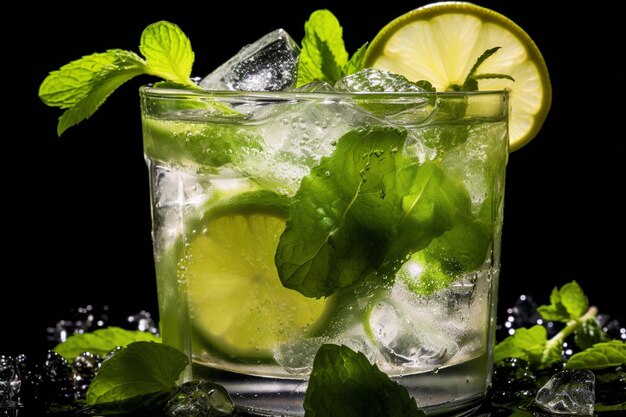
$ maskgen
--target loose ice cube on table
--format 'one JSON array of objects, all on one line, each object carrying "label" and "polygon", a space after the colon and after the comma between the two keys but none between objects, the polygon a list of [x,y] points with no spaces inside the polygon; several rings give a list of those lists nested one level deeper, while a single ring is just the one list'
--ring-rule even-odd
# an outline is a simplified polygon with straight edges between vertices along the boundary
[{"label": "loose ice cube on table", "polygon": [[579,369],[575,370],[565,370],[557,373],[538,391],[535,401],[539,407],[551,413],[558,414],[588,416],[593,415],[595,399],[595,376],[592,371],[584,369]]},{"label": "loose ice cube on table", "polygon": [[207,76],[200,83],[201,87],[211,90],[266,91],[275,91],[282,90],[295,85],[297,73],[298,60],[300,49],[297,43],[282,28],[269,33],[253,43],[242,48],[238,53]]},{"label": "loose ice cube on table", "polygon": [[228,416],[232,414],[234,407],[232,400],[227,392],[222,386],[206,380],[200,381],[192,381],[181,385],[168,401],[165,406],[164,416],[169,417],[207,417]]}]

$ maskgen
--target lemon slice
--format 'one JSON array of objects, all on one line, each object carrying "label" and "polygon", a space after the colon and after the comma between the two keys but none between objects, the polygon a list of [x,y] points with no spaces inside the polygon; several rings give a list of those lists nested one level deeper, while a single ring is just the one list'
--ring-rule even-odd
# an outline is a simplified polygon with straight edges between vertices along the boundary
[{"label": "lemon slice", "polygon": [[365,65],[398,73],[413,81],[428,80],[440,91],[448,90],[451,85],[461,85],[479,56],[488,49],[500,46],[500,50],[481,64],[477,74],[493,73],[511,75],[515,81],[504,79],[479,79],[480,91],[507,89],[511,90],[511,105],[509,138],[511,151],[517,150],[531,140],[537,133],[545,120],[551,104],[551,86],[545,62],[538,48],[526,32],[508,18],[492,10],[464,2],[440,2],[419,8],[402,15],[385,26],[372,41],[365,58]]},{"label": "lemon slice", "polygon": [[271,359],[273,351],[282,343],[304,335],[324,314],[327,302],[323,299],[308,298],[295,291],[283,287],[277,273],[274,258],[279,239],[285,227],[287,210],[285,205],[271,198],[272,192],[258,191],[235,197],[231,202],[223,203],[208,212],[203,219],[205,229],[189,241],[184,267],[187,280],[189,305],[193,330],[201,339],[200,343],[208,350],[218,355],[243,362],[250,360]]}]

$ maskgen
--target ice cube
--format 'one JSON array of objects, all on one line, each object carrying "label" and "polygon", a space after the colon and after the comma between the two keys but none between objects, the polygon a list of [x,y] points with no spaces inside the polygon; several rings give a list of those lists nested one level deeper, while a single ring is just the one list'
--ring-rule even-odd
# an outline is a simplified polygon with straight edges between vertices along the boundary
[{"label": "ice cube", "polygon": [[168,417],[214,417],[231,415],[234,410],[234,406],[232,400],[227,392],[222,386],[206,380],[188,382],[180,386],[174,395],[170,398],[165,406],[165,410],[164,415]]},{"label": "ice cube", "polygon": [[551,413],[558,414],[588,416],[593,415],[595,399],[595,376],[592,371],[584,369],[578,369],[574,370],[564,370],[557,373],[538,391],[534,402],[541,408]]},{"label": "ice cube", "polygon": [[389,362],[399,366],[417,368],[429,369],[447,362],[459,351],[459,347],[454,339],[441,330],[437,323],[423,318],[400,300],[390,298],[379,303],[375,308],[370,319],[370,324],[375,337],[378,341],[381,354],[386,357]]},{"label": "ice cube", "polygon": [[265,141],[259,149],[248,149],[237,163],[239,169],[265,186],[272,187],[280,192],[291,194],[296,192],[303,177],[309,174],[311,168],[318,165],[323,157],[330,155],[335,149],[336,141],[354,127],[350,123],[363,114],[349,104],[341,102],[326,102],[315,100],[301,100],[277,109],[274,116],[265,120],[258,128]]},{"label": "ice cube", "polygon": [[[390,122],[408,126],[419,125],[430,117],[435,108],[435,95],[424,94],[410,96],[402,95],[395,97],[391,96],[371,97],[366,100],[354,99],[360,106],[367,111]],[[358,72],[343,78],[336,83],[335,87],[338,91],[351,92],[394,93],[427,93],[433,88],[428,84],[417,84],[410,81],[402,75],[396,74],[383,70],[371,68],[366,68]]]},{"label": "ice cube", "polygon": [[402,75],[392,73],[388,71],[374,68],[366,68],[358,72],[345,77],[336,83],[335,87],[338,91],[355,92],[426,92],[426,89],[410,81]]},{"label": "ice cube", "polygon": [[297,73],[298,60],[300,49],[297,43],[282,29],[278,29],[265,35],[252,44],[244,46],[238,53],[207,76],[200,82],[200,86],[206,89],[215,90],[261,91],[276,91],[285,89],[295,84]]}]

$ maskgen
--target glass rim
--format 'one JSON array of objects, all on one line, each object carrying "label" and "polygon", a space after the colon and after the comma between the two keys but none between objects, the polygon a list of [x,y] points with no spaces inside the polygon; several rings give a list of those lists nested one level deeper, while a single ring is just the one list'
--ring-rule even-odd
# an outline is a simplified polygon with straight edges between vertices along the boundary
[{"label": "glass rim", "polygon": [[139,88],[140,95],[151,98],[179,98],[192,97],[197,98],[232,99],[243,98],[278,101],[291,101],[295,99],[328,99],[332,98],[351,99],[357,99],[361,100],[365,98],[376,99],[403,99],[431,97],[447,98],[476,97],[497,97],[508,96],[511,90],[507,89],[498,90],[470,91],[414,92],[359,92],[325,91],[312,92],[298,91],[248,91],[226,90],[187,89],[167,87],[155,87],[151,85],[144,85]]}]

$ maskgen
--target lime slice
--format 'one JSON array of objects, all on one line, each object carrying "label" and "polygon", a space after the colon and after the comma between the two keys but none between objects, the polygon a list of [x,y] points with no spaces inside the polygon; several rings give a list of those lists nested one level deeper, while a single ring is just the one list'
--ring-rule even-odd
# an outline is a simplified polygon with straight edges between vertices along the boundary
[{"label": "lime slice", "polygon": [[272,351],[281,344],[302,336],[315,329],[326,308],[327,300],[308,298],[295,291],[283,287],[277,273],[274,258],[279,239],[285,227],[287,211],[284,201],[274,194],[266,191],[257,191],[237,196],[225,203],[221,203],[208,211],[203,220],[204,230],[190,240],[186,253],[185,267],[188,289],[188,297],[193,329],[207,349],[219,355],[242,361],[268,359],[272,358]]},{"label": "lime slice", "polygon": [[379,32],[368,49],[365,59],[365,65],[383,69],[403,75],[412,81],[428,80],[440,91],[448,90],[451,85],[461,85],[479,56],[488,49],[500,46],[500,50],[481,64],[477,74],[499,73],[512,76],[515,81],[504,79],[480,79],[479,86],[480,91],[507,89],[511,90],[510,139],[510,150],[514,151],[529,142],[537,133],[545,120],[551,104],[551,86],[545,62],[538,48],[526,32],[508,18],[492,10],[463,2],[436,3],[413,10],[392,21]]}]

